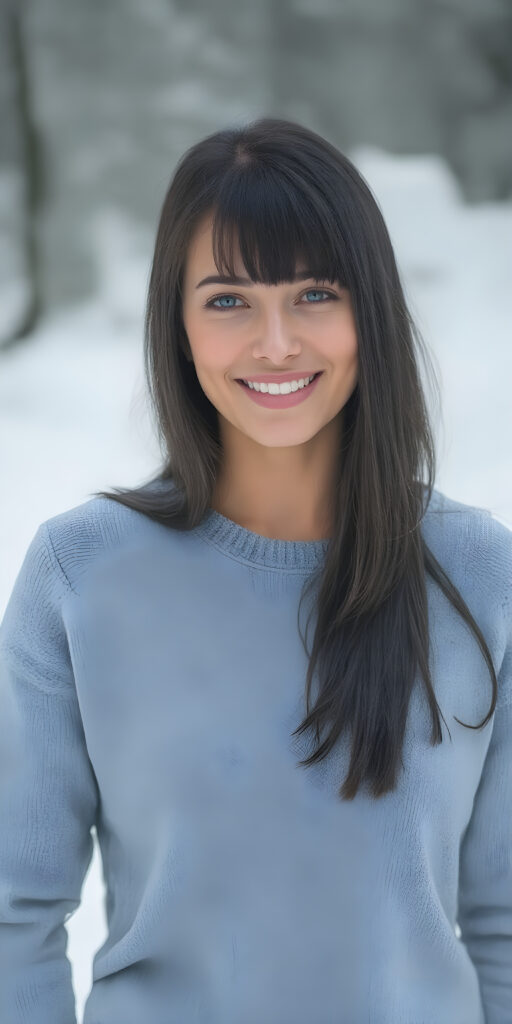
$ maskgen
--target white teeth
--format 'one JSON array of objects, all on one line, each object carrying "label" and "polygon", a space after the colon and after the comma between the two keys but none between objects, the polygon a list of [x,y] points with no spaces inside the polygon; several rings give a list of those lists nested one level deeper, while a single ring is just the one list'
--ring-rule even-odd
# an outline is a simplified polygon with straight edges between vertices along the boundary
[{"label": "white teeth", "polygon": [[302,388],[308,384],[313,380],[315,375],[312,376],[291,381],[288,381],[282,384],[273,383],[267,384],[263,383],[259,384],[252,382],[244,381],[250,388],[263,393],[276,394],[288,394]]}]

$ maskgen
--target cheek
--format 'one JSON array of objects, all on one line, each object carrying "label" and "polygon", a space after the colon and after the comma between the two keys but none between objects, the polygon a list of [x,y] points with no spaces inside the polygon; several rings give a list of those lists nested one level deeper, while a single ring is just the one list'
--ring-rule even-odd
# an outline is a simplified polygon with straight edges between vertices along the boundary
[{"label": "cheek", "polygon": [[205,324],[203,320],[190,315],[184,322],[186,333],[198,375],[216,373],[222,368],[226,357],[226,348],[225,339],[223,344],[222,339],[216,331],[215,325]]},{"label": "cheek", "polygon": [[193,341],[193,349],[196,374],[201,385],[211,400],[216,395],[220,396],[229,382],[228,378],[233,372],[232,368],[236,365],[236,356],[232,348],[216,338],[214,333],[202,331],[202,337],[196,337]]},{"label": "cheek", "polygon": [[226,328],[226,323],[221,324],[222,314],[216,315],[212,313],[206,316],[201,314],[193,315],[189,318],[189,334],[199,353],[206,359],[211,359],[218,362],[218,353],[224,354],[235,346],[236,339],[236,331],[231,334]]},{"label": "cheek", "polygon": [[358,352],[358,346],[357,333],[355,327],[351,324],[347,324],[345,320],[341,325],[335,326],[327,333],[322,342],[321,347],[323,352],[333,367],[338,367],[347,369],[357,362]]}]

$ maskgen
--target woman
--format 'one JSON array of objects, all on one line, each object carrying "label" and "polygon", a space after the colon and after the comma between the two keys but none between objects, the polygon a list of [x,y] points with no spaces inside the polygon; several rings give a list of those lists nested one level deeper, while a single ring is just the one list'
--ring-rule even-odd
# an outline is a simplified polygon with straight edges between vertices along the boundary
[{"label": "woman", "polygon": [[[0,877],[1,1024],[69,1024],[75,1017],[64,922],[78,905],[97,830],[104,870],[108,937],[96,954],[83,1024],[363,1024],[504,1024],[512,1012],[512,532],[485,510],[460,503],[436,490],[434,445],[418,368],[419,337],[407,309],[390,240],[374,196],[352,163],[327,141],[294,122],[266,118],[211,134],[184,154],[170,183],[158,226],[146,313],[145,352],[149,389],[162,448],[162,470],[142,487],[101,492],[39,525],[17,578],[0,630],[2,739]],[[315,624],[311,651],[306,636],[311,617]],[[307,597],[309,609],[304,635],[301,611]]]}]

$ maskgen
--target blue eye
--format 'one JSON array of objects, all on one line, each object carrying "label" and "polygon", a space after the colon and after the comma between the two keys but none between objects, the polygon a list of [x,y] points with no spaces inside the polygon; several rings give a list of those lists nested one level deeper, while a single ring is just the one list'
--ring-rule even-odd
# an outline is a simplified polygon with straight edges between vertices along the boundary
[{"label": "blue eye", "polygon": [[[327,301],[335,297],[332,293],[325,291],[321,289],[310,289],[303,295],[309,295],[314,294],[327,296]],[[308,303],[306,304],[320,304],[322,303]],[[324,301],[326,300],[321,300]]]},{"label": "blue eye", "polygon": [[[244,301],[231,294],[224,294],[212,298],[205,303],[205,308],[211,308],[229,310],[236,308],[235,305],[228,305],[216,306],[215,303],[225,300]],[[302,297],[313,294],[326,296],[328,298],[318,301],[308,302],[305,304],[322,304],[323,302],[332,300],[337,298],[337,296],[330,292],[322,289],[308,289],[303,295]]]},{"label": "blue eye", "polygon": [[235,299],[238,297],[228,294],[223,295],[219,296],[213,298],[206,303],[206,307],[226,309],[231,309],[236,307],[233,306],[224,306],[218,307],[214,306],[214,303],[219,301],[223,299]]}]

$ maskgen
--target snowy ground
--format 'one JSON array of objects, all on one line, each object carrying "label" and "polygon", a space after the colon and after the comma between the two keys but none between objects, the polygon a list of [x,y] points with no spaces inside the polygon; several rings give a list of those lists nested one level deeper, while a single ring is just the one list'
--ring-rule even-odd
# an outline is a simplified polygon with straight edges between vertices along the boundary
[{"label": "snowy ground", "polygon": [[[131,226],[106,209],[94,229],[93,242],[103,270],[103,287],[95,302],[45,321],[29,341],[0,355],[0,469],[3,486],[0,513],[0,548],[3,570],[0,580],[0,617],[28,543],[41,521],[90,497],[97,489],[140,482],[158,467],[159,455],[146,406],[142,366],[142,315],[151,252],[134,238]],[[486,507],[512,528],[512,480],[510,446],[512,435],[512,349],[510,329],[512,202],[466,207],[448,168],[436,157],[394,157],[373,149],[359,149],[350,155],[376,194],[390,231],[411,311],[434,356],[442,390],[442,421],[434,420],[438,445],[438,488],[458,500]],[[92,957],[106,936],[100,859],[97,844],[78,910],[67,924],[79,1019],[92,982]]]}]

